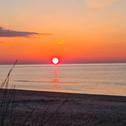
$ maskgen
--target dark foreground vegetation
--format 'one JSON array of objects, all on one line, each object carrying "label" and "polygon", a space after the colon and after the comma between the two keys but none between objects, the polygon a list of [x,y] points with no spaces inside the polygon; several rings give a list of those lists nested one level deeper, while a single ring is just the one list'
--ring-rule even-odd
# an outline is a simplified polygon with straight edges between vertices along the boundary
[{"label": "dark foreground vegetation", "polygon": [[0,94],[0,126],[126,126],[126,97],[106,96],[95,95],[73,94],[59,93],[43,92],[27,91],[19,90],[15,90],[15,88],[13,85],[13,89],[8,89],[10,75],[12,71],[14,66],[13,66],[11,70],[9,72],[5,80],[1,85]]}]

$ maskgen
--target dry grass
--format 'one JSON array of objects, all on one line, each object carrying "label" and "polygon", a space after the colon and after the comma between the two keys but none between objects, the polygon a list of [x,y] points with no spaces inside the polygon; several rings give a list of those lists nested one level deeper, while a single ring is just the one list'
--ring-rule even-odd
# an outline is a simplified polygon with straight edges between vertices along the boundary
[{"label": "dry grass", "polygon": [[[23,114],[21,118],[22,120],[20,121],[18,117],[18,115],[16,109],[15,99],[16,95],[16,90],[14,85],[12,90],[8,88],[9,86],[9,82],[11,74],[17,63],[17,60],[13,65],[11,69],[9,71],[5,79],[1,85],[0,84],[0,89],[2,94],[0,96],[0,126],[18,126],[16,125],[23,126],[46,126],[50,120],[51,119],[53,118],[58,111],[59,108],[60,110],[60,108],[65,102],[66,101],[61,102],[57,107],[54,113],[48,114],[47,115],[49,107],[49,106],[46,107],[43,112],[41,116],[38,113],[38,117],[35,113],[36,109],[37,111],[37,106],[32,108],[30,108],[30,111],[26,113],[21,113]],[[38,118],[38,120],[34,120],[34,116],[37,116]],[[35,122],[36,124],[33,123]]]}]

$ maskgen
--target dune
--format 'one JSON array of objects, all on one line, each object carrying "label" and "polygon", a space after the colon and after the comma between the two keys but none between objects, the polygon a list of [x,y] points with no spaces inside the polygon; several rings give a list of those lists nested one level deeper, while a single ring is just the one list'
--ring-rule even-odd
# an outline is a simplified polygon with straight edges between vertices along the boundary
[{"label": "dune", "polygon": [[[6,110],[6,115],[4,115],[5,119],[4,120],[4,126],[8,125],[13,124],[13,126],[66,126],[125,126],[126,124],[126,97],[122,96],[115,96],[99,95],[79,94],[69,93],[47,92],[35,91],[15,90],[7,90],[6,94],[6,100],[4,100],[4,107],[0,109],[4,109],[4,108],[9,102],[8,107],[10,106],[11,107]],[[0,90],[0,104],[2,104],[3,95],[5,90],[1,89],[3,90]],[[14,94],[13,100],[9,103],[10,96],[13,96],[10,94]],[[0,116],[1,117],[2,117],[2,113],[1,111]],[[13,113],[10,112],[13,110]],[[8,114],[11,113],[11,116]]]}]

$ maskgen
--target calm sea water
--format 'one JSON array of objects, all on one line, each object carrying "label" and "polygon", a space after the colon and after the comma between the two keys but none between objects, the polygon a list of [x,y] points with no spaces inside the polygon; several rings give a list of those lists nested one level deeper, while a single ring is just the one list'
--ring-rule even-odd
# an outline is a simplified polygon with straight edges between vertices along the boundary
[{"label": "calm sea water", "polygon": [[[17,89],[35,90],[44,91],[48,91],[69,92],[79,93],[98,94],[117,95],[121,95],[126,96],[126,65],[125,63],[119,64],[78,64],[60,65],[56,66],[50,65],[17,65],[14,69],[11,75],[10,80],[10,86],[15,85]],[[8,72],[11,67],[11,65],[0,65],[0,84],[4,80]]]}]

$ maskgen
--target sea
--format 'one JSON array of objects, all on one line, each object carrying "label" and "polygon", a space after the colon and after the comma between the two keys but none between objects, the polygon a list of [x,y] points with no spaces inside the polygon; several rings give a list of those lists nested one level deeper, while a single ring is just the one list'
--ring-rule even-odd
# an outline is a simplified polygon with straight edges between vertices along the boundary
[{"label": "sea", "polygon": [[[45,65],[41,64],[35,65],[37,64],[27,65],[16,65],[13,69],[9,77],[9,87],[7,88],[13,88],[27,90],[43,91],[60,92],[71,93],[92,94],[112,95],[121,96],[126,96],[126,63],[103,63],[99,64],[65,64],[51,65],[53,64]],[[0,65],[0,84],[2,84],[6,78],[8,73],[12,66],[13,65]]]}]

